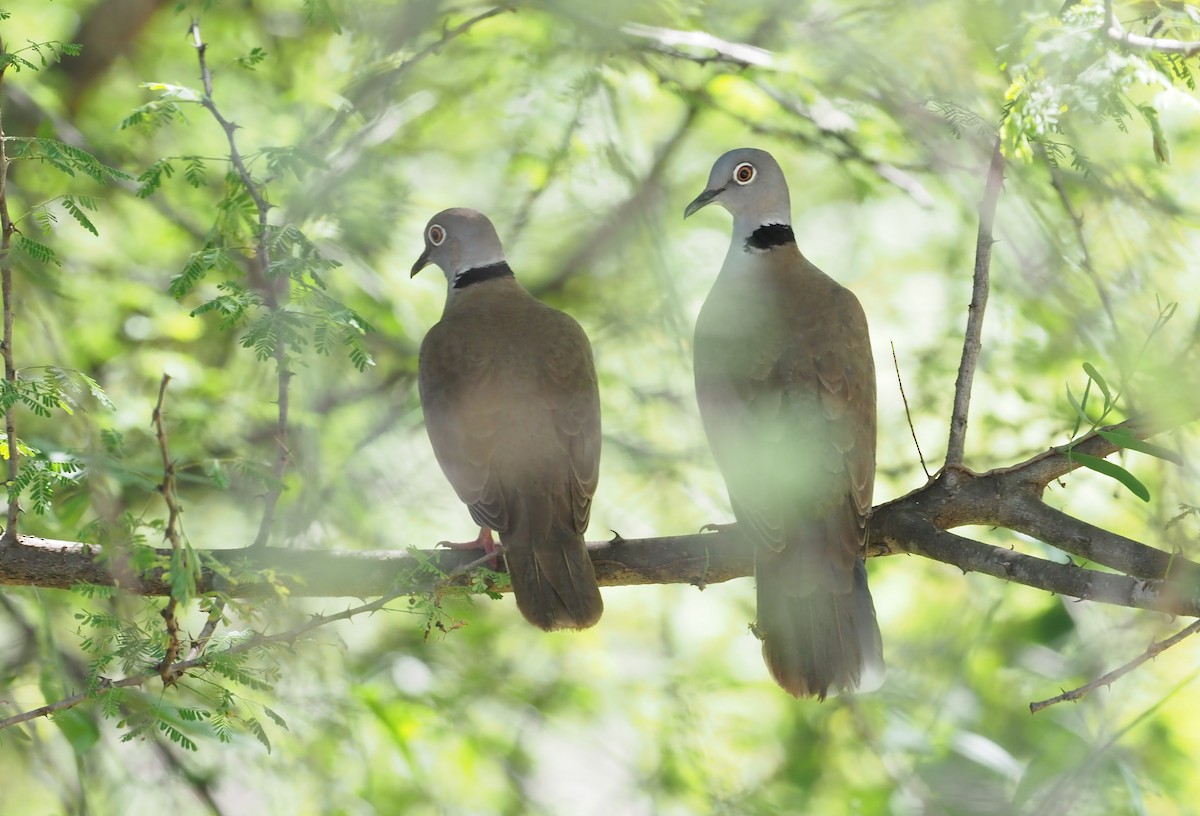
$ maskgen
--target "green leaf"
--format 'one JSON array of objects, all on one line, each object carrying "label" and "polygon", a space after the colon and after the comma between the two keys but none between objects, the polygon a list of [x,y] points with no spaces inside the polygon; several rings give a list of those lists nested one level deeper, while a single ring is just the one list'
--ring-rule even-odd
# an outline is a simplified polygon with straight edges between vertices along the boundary
[{"label": "green leaf", "polygon": [[33,217],[35,221],[39,226],[43,235],[48,235],[57,223],[57,218],[48,207],[43,206],[33,210]]},{"label": "green leaf", "polygon": [[94,719],[84,711],[74,708],[60,713],[53,718],[56,725],[67,739],[77,756],[84,756],[98,741],[100,736],[99,729]]},{"label": "green leaf", "polygon": [[159,188],[165,178],[170,178],[174,172],[174,166],[166,159],[160,159],[152,164],[138,176],[137,180],[141,185],[136,194],[140,198],[146,198]]},{"label": "green leaf", "polygon": [[65,196],[62,201],[64,207],[79,224],[94,235],[99,236],[98,230],[90,220],[83,212],[81,207],[77,204],[74,198],[70,196]]},{"label": "green leaf", "polygon": [[1104,378],[1100,374],[1090,362],[1083,362],[1082,368],[1089,378],[1094,381],[1104,396],[1105,401],[1104,408],[1106,411],[1111,407],[1113,402],[1111,393]]},{"label": "green leaf", "polygon": [[100,403],[104,407],[110,410],[115,410],[114,404],[100,385],[95,379],[80,371],[79,375],[86,385],[92,397]]},{"label": "green leaf", "polygon": [[168,722],[160,720],[157,724],[160,730],[164,732],[172,742],[187,750],[196,751],[198,747],[196,743]]},{"label": "green leaf", "polygon": [[262,708],[263,712],[277,725],[283,729],[288,730],[287,724],[283,717],[270,708],[264,705]]},{"label": "green leaf", "polygon": [[271,753],[271,744],[269,738],[260,722],[255,718],[251,717],[246,720],[247,729],[251,732],[266,749],[268,753]]},{"label": "green leaf", "polygon": [[341,34],[342,30],[335,14],[328,0],[303,0],[302,5],[306,21],[310,24],[314,25],[327,24],[335,34]]},{"label": "green leaf", "polygon": [[1069,460],[1114,479],[1125,485],[1128,489],[1145,502],[1150,501],[1150,492],[1140,481],[1129,472],[1118,465],[1103,459],[1074,451],[1068,451],[1067,455]]},{"label": "green leaf", "polygon": [[41,263],[52,263],[61,267],[62,263],[50,247],[30,239],[22,234],[16,234],[12,245],[32,259]]},{"label": "green leaf", "polygon": [[1066,387],[1068,400],[1070,404],[1074,409],[1076,413],[1076,421],[1071,434],[1072,439],[1079,433],[1081,425],[1086,424],[1090,426],[1094,424],[1087,415],[1084,409],[1088,398],[1092,381],[1089,379],[1085,389],[1082,401],[1076,399],[1068,383]]},{"label": "green leaf", "polygon": [[1153,153],[1157,162],[1162,165],[1170,162],[1170,153],[1165,134],[1162,128],[1157,111],[1154,107],[1147,105],[1138,105],[1137,109],[1151,130]]},{"label": "green leaf", "polygon": [[246,55],[237,58],[237,64],[244,69],[251,70],[266,58],[267,54],[264,49],[256,46]]},{"label": "green leaf", "polygon": [[1115,429],[1097,429],[1098,435],[1110,442],[1122,448],[1136,451],[1168,461],[1180,466],[1184,465],[1183,460],[1178,454],[1171,450],[1137,438],[1126,428],[1119,428]]},{"label": "green leaf", "polygon": [[207,183],[207,170],[206,165],[202,157],[196,156],[185,157],[187,162],[184,173],[185,179],[192,188],[203,188]]},{"label": "green leaf", "polygon": [[227,489],[230,485],[230,480],[227,472],[222,462],[216,459],[205,460],[203,467],[204,472],[214,486],[220,489]]}]

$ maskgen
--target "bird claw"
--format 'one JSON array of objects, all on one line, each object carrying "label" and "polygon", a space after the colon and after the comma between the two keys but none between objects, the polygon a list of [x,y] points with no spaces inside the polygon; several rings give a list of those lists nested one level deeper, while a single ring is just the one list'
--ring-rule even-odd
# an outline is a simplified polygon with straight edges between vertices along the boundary
[{"label": "bird claw", "polygon": [[708,523],[701,527],[699,531],[701,533],[715,532],[718,533],[726,533],[731,532],[736,528],[736,523],[727,523],[723,524],[713,523]]},{"label": "bird claw", "polygon": [[499,563],[497,554],[498,546],[492,537],[492,529],[485,527],[481,527],[480,532],[475,540],[463,542],[440,541],[434,546],[455,550],[482,550],[485,555],[491,556],[488,560],[488,566],[494,570],[499,570]]}]

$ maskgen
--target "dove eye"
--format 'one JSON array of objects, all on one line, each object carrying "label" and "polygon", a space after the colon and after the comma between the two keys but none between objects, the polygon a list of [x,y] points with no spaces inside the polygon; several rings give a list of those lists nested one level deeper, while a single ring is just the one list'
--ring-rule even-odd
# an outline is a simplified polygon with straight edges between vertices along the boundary
[{"label": "dove eye", "polygon": [[736,167],[733,174],[734,180],[740,185],[744,185],[749,183],[756,177],[756,169],[750,162],[743,162]]},{"label": "dove eye", "polygon": [[444,241],[446,237],[446,232],[444,228],[437,224],[429,226],[428,233],[428,239],[431,244],[435,246],[440,246]]}]

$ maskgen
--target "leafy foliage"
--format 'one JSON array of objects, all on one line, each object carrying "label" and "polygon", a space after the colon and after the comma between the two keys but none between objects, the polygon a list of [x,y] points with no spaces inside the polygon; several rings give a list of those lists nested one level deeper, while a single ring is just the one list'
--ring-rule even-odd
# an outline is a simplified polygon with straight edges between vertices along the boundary
[{"label": "leafy foliage", "polygon": [[[21,230],[13,235],[19,378],[0,392],[18,418],[23,530],[98,545],[123,586],[149,571],[168,572],[187,671],[164,688],[157,671],[170,645],[162,614],[170,602],[88,584],[68,593],[6,588],[0,608],[0,718],[84,691],[91,699],[55,717],[0,732],[0,810],[194,809],[193,800],[273,812],[488,812],[869,813],[964,812],[1182,813],[1197,796],[1185,682],[1195,675],[1188,655],[1170,651],[1105,694],[1029,718],[1026,702],[1097,676],[1167,633],[1155,616],[1077,603],[907,560],[869,565],[892,673],[881,693],[804,706],[772,688],[749,636],[753,583],[605,590],[606,618],[597,630],[544,637],[522,624],[509,598],[485,604],[506,578],[486,570],[398,606],[409,615],[364,615],[319,629],[320,637],[262,643],[256,633],[289,633],[344,602],[290,598],[276,576],[214,564],[221,587],[261,586],[255,599],[194,591],[204,549],[249,543],[270,490],[281,490],[275,541],[299,549],[426,546],[470,527],[421,434],[414,379],[419,338],[442,309],[443,281],[406,275],[430,212],[461,203],[490,213],[524,286],[579,319],[593,339],[604,401],[604,462],[591,535],[681,532],[729,516],[725,496],[699,433],[690,374],[691,324],[729,237],[721,213],[679,221],[719,151],[744,143],[771,148],[792,181],[795,228],[806,255],[861,297],[878,344],[894,340],[914,419],[910,430],[880,355],[879,499],[904,493],[923,480],[910,440],[942,438],[962,330],[982,167],[999,138],[1007,163],[968,459],[979,470],[1096,430],[1126,452],[1082,466],[1047,494],[1068,512],[1195,560],[1200,539],[1194,476],[1195,431],[1148,443],[1103,427],[1135,415],[1177,416],[1195,402],[1194,190],[1200,189],[1193,56],[1121,45],[1104,34],[1104,4],[952,3],[791,7],[544,3],[500,8],[371,2],[157,7],[111,43],[87,39],[102,4],[62,0],[1,15],[6,43],[45,42],[5,61],[9,202]],[[1197,39],[1194,4],[1116,2],[1120,24],[1143,37]],[[164,458],[149,422],[163,370],[174,378],[164,418],[180,504],[181,549],[165,555]],[[293,377],[285,473],[275,476],[279,374]],[[204,99],[193,44],[179,34],[198,15],[216,91]],[[42,72],[77,38],[97,61],[88,72]],[[983,529],[980,540],[1061,560],[1062,554],[1024,537]],[[244,177],[206,101],[234,123]],[[126,774],[164,761],[169,785]]]}]

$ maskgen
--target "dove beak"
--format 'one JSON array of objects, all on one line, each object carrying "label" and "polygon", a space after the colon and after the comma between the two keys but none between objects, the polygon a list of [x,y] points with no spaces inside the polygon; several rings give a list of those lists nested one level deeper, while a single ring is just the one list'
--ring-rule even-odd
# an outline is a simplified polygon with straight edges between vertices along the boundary
[{"label": "dove beak", "polygon": [[430,263],[430,252],[429,248],[426,248],[419,257],[413,266],[409,277],[413,277]]},{"label": "dove beak", "polygon": [[713,201],[719,195],[724,191],[725,187],[713,189],[707,189],[695,198],[686,208],[684,212],[684,218],[687,218]]}]

